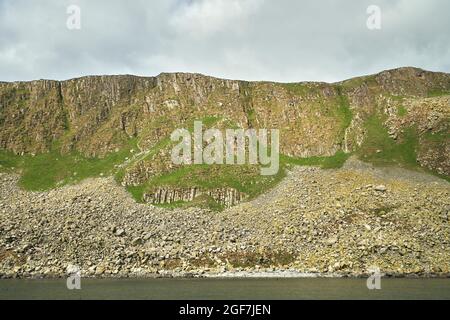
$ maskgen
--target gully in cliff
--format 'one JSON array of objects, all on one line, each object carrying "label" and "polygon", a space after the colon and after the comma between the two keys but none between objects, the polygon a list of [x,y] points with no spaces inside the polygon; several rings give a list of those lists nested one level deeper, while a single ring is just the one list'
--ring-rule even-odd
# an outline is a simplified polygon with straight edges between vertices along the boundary
[{"label": "gully in cliff", "polygon": [[[276,175],[279,169],[279,129],[274,129],[270,130],[270,145],[268,139],[268,129],[225,129],[225,138],[221,130],[215,129],[208,129],[203,132],[203,125],[201,121],[195,121],[194,126],[193,139],[190,131],[186,129],[177,129],[171,135],[172,142],[179,142],[172,150],[172,162],[177,165],[201,164],[246,164],[246,159],[248,164],[261,164],[261,175]],[[246,145],[249,149],[246,153]],[[245,157],[248,153],[248,159]]]}]

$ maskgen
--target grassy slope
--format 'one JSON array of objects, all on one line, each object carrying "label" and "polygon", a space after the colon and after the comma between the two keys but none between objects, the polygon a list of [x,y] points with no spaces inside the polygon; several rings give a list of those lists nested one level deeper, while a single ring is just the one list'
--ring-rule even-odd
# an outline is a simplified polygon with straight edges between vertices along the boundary
[{"label": "grassy slope", "polygon": [[398,142],[389,136],[387,129],[383,125],[382,119],[378,115],[373,115],[365,122],[365,128],[367,132],[367,136],[357,154],[364,160],[369,161],[375,164],[384,165],[395,164],[413,168],[418,167],[417,160],[416,149],[418,145],[418,135],[415,128],[409,128],[403,133]]},{"label": "grassy slope", "polygon": [[[365,128],[367,131],[367,135],[361,147],[356,153],[361,160],[380,166],[386,166],[395,165],[410,169],[429,173],[437,176],[450,182],[450,177],[444,176],[420,166],[417,160],[417,151],[419,147],[419,136],[416,127],[406,128],[397,141],[390,137],[387,130],[383,125],[382,117],[374,115],[365,122]],[[438,143],[450,138],[448,134],[444,133],[440,133],[436,134],[426,133],[423,138],[431,143]]]},{"label": "grassy slope", "polygon": [[135,140],[129,140],[129,146],[117,152],[111,153],[104,158],[87,158],[77,153],[61,154],[56,146],[48,153],[41,154],[34,156],[29,155],[19,156],[0,149],[0,170],[19,170],[21,173],[20,184],[24,189],[37,191],[51,189],[58,186],[78,182],[89,177],[104,176],[108,176],[115,172],[116,166],[124,162],[126,158],[132,156],[131,149],[137,150]]},{"label": "grassy slope", "polygon": [[428,97],[436,97],[450,95],[450,91],[447,91],[440,89],[436,90],[430,90],[428,93]]}]

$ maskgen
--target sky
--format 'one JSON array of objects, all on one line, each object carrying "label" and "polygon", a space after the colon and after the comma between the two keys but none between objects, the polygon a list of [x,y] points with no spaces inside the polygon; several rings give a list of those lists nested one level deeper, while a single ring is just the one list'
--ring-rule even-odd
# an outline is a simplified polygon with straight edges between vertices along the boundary
[{"label": "sky", "polygon": [[[318,81],[332,82],[403,66],[413,66],[434,71],[450,72],[450,1],[444,0],[188,0],[0,0],[0,81],[47,79],[61,80],[88,75],[117,74],[132,74],[144,76],[155,76],[162,72],[192,72],[230,79],[277,81],[281,82]],[[373,4],[379,9],[380,13],[368,10]],[[374,28],[373,21],[380,23]],[[73,11],[74,6],[80,11]]]}]

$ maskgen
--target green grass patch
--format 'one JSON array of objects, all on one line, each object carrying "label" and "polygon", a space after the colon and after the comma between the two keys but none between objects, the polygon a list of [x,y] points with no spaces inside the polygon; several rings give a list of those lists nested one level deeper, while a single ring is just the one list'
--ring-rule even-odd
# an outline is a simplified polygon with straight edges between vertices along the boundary
[{"label": "green grass patch", "polygon": [[140,185],[138,186],[127,186],[126,189],[132,196],[136,201],[137,202],[142,203],[143,201],[143,197],[145,189],[145,185]]},{"label": "green grass patch", "polygon": [[353,116],[347,96],[342,93],[342,87],[338,86],[337,88],[338,96],[338,100],[337,117],[340,119],[343,132],[349,127],[353,118]]},{"label": "green grass patch", "polygon": [[448,132],[438,132],[434,133],[430,132],[426,132],[422,137],[428,141],[436,143],[443,143],[450,140],[450,133]]},{"label": "green grass patch", "polygon": [[23,161],[22,157],[16,155],[11,152],[4,150],[0,150],[0,171],[7,172],[17,169],[20,167]]},{"label": "green grass patch", "polygon": [[136,150],[135,139],[129,141],[129,145],[118,152],[109,153],[105,158],[88,158],[78,153],[74,152],[67,154],[61,154],[55,145],[50,152],[41,154],[34,156],[30,155],[20,156],[14,154],[3,150],[0,153],[0,163],[3,168],[16,169],[21,172],[21,177],[19,181],[20,186],[26,190],[37,191],[41,191],[50,189],[67,184],[78,182],[89,177],[108,176],[114,173],[117,165],[125,161],[126,158],[132,156],[131,149]]},{"label": "green grass patch", "polygon": [[405,129],[402,135],[399,137],[398,142],[388,135],[388,131],[380,117],[375,115],[371,117],[366,121],[365,126],[367,133],[366,137],[361,147],[357,153],[363,160],[366,160],[375,164],[396,164],[409,167],[417,167],[417,157],[416,150],[418,146],[418,137],[417,130],[413,127]]},{"label": "green grass patch", "polygon": [[[396,165],[410,169],[434,175],[446,180],[450,181],[449,177],[428,169],[421,167],[417,160],[417,152],[419,149],[419,135],[416,127],[412,127],[406,128],[396,141],[389,136],[387,129],[383,126],[383,122],[380,117],[375,115],[368,119],[365,125],[367,132],[366,137],[360,149],[356,152],[360,159],[381,166]],[[450,134],[447,132],[431,133],[429,132],[420,137],[431,143],[443,143],[450,138]]]},{"label": "green grass patch", "polygon": [[436,97],[450,95],[450,90],[438,89],[435,89],[428,91],[427,96],[430,97]]},{"label": "green grass patch", "polygon": [[407,114],[407,110],[404,106],[400,105],[397,109],[397,115],[400,117],[406,116]]},{"label": "green grass patch", "polygon": [[245,114],[246,112],[247,121],[249,126],[253,126],[255,125],[256,117],[257,116],[253,106],[252,97],[252,85],[245,81],[241,81],[240,84],[240,99],[244,109]]}]

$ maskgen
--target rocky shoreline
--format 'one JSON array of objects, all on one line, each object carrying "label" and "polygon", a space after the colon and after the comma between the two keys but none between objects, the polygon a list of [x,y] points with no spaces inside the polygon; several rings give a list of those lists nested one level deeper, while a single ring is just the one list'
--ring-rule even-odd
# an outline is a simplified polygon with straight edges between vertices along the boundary
[{"label": "rocky shoreline", "polygon": [[0,172],[0,278],[59,278],[67,276],[67,267],[73,265],[81,267],[81,278],[174,277],[296,277],[309,276],[332,277],[365,277],[371,267],[377,267],[387,277],[450,277],[450,183],[426,174],[395,168],[375,168],[352,159],[342,169],[330,170],[296,166],[277,187],[260,197],[219,212],[195,208],[169,210],[150,205],[138,204],[111,178],[90,179],[78,184],[44,192],[25,192],[18,187],[18,175]]},{"label": "rocky shoreline", "polygon": [[[175,273],[168,271],[161,271],[158,273],[130,273],[119,275],[106,274],[102,275],[86,275],[81,274],[81,279],[167,279],[171,278],[176,279],[267,279],[279,279],[290,278],[294,279],[311,278],[367,278],[373,274],[367,273],[307,273],[294,270],[258,271],[207,272],[200,270],[189,272]],[[422,278],[445,279],[450,278],[450,273],[413,273],[409,274],[393,273],[382,273],[382,278],[402,278],[417,279]],[[0,279],[16,279],[39,280],[45,279],[50,280],[65,279],[72,275],[67,273],[58,275],[40,274],[26,275],[28,274],[2,275]]]}]

